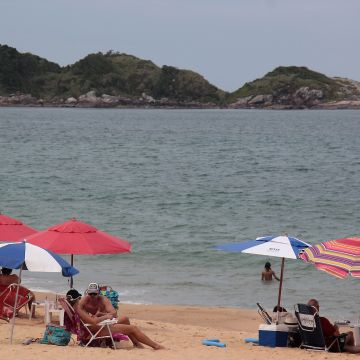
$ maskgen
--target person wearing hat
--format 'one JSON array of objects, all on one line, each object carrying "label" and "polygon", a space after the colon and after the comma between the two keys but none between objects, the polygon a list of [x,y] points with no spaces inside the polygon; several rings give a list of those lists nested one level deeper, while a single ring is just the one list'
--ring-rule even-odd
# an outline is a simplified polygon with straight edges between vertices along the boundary
[{"label": "person wearing hat", "polygon": [[[84,323],[90,324],[90,329],[93,333],[100,329],[99,323],[105,320],[110,320],[114,318],[113,314],[107,313],[98,317],[88,313],[81,304],[82,300],[82,295],[76,289],[72,289],[67,292],[66,297],[67,300]],[[140,330],[137,326],[129,324],[118,324],[110,325],[110,329],[112,333],[121,333],[128,336],[133,342],[135,347],[143,347],[142,344],[148,345],[155,350],[165,349],[162,345],[152,340]],[[103,329],[98,335],[106,335],[107,329]],[[94,290],[93,287],[90,291]],[[91,296],[96,296],[94,295],[88,295]],[[96,292],[89,292],[92,293]]]},{"label": "person wearing hat", "polygon": [[[118,317],[117,310],[113,306],[110,301],[107,297],[100,294],[100,286],[96,283],[90,283],[87,288],[85,296],[81,299],[79,306],[90,315],[96,317],[101,317],[108,314],[112,315],[112,318],[118,318],[118,324],[123,324],[130,325],[130,319],[126,316]],[[130,339],[136,347],[143,347],[136,339],[129,336]]]},{"label": "person wearing hat", "polygon": [[[100,294],[100,286],[96,283],[90,283],[87,288],[86,295],[82,299],[81,303],[85,310],[89,313],[95,316],[100,316],[106,314],[111,314],[115,317],[117,317],[117,311],[112,305],[110,301],[107,297]],[[128,319],[124,317],[120,323],[129,323]]]},{"label": "person wearing hat", "polygon": [[271,269],[271,265],[270,262],[266,262],[265,265],[263,273],[262,271],[262,275],[261,280],[264,281],[272,281],[273,279],[274,278],[279,281],[280,279],[276,276],[275,272]]}]

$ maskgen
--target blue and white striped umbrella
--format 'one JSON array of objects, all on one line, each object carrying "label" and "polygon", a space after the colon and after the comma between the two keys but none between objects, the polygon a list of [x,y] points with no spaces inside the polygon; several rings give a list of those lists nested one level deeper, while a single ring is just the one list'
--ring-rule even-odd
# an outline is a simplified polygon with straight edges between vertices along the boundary
[{"label": "blue and white striped umbrella", "polygon": [[216,246],[216,249],[225,251],[234,252],[238,252],[268,256],[279,257],[284,258],[297,259],[300,251],[310,246],[309,244],[303,241],[293,237],[283,236],[266,236],[264,237],[260,237],[255,240],[251,240],[238,243],[232,243]]},{"label": "blue and white striped umbrella", "polygon": [[280,280],[278,298],[277,304],[279,309],[281,304],[281,296],[283,279],[284,263],[284,258],[297,259],[300,251],[310,246],[308,243],[293,237],[288,237],[286,234],[281,236],[268,236],[256,238],[256,240],[251,240],[238,243],[230,243],[216,246],[214,249],[232,252],[240,252],[244,253],[268,256],[278,257],[282,258]]},{"label": "blue and white striped umbrella", "polygon": [[[17,303],[22,270],[27,270],[37,272],[61,272],[63,276],[69,277],[77,274],[80,272],[68,263],[60,256],[38,246],[22,241],[24,242],[12,243],[0,243],[0,266],[12,269],[20,269],[19,276],[14,305]],[[14,306],[13,317],[11,328],[10,343],[12,343],[15,323],[15,316],[16,312]]]},{"label": "blue and white striped umbrella", "polygon": [[73,276],[79,273],[77,269],[73,267],[60,256],[47,250],[35,245],[25,242],[11,243],[0,243],[0,266],[12,269],[22,269],[37,272],[61,272],[63,276],[68,277]]}]

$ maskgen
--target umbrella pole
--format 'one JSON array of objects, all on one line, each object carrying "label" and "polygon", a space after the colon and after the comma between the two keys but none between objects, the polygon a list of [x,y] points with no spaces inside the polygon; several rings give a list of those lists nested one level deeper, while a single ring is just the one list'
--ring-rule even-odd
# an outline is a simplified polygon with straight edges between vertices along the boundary
[{"label": "umbrella pole", "polygon": [[282,291],[283,277],[284,268],[285,258],[282,258],[281,267],[280,280],[278,296],[277,309],[277,321],[279,318],[279,310],[281,303],[281,295]]},{"label": "umbrella pole", "polygon": [[14,307],[12,320],[11,329],[10,340],[10,344],[14,343],[13,342],[13,335],[15,323],[16,309],[18,299],[20,283],[21,282],[21,278],[23,263],[21,267],[20,266],[19,276],[18,280],[16,293]]},{"label": "umbrella pole", "polygon": [[[70,288],[73,288],[73,278],[71,275],[70,280]],[[74,257],[72,253],[71,256],[71,266],[73,266]]]}]

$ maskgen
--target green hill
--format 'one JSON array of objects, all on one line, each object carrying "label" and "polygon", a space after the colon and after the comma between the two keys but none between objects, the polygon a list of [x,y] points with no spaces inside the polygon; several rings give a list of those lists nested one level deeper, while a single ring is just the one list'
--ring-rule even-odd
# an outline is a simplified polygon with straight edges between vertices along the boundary
[{"label": "green hill", "polygon": [[305,67],[297,67],[293,66],[285,67],[281,66],[268,73],[263,77],[247,83],[236,91],[232,93],[228,96],[228,102],[231,103],[244,99],[248,99],[250,103],[254,98],[254,105],[256,105],[255,97],[257,97],[260,103],[257,105],[261,106],[261,95],[270,104],[297,106],[302,106],[311,105],[317,102],[339,101],[351,97],[358,97],[360,94],[357,88],[348,79],[330,78],[323,74],[310,70]]},{"label": "green hill", "polygon": [[36,97],[42,95],[49,79],[53,76],[57,76],[61,70],[60,66],[30,53],[21,54],[15,49],[5,45],[0,45],[0,95],[7,95],[16,92],[29,93]]},{"label": "green hill", "polygon": [[0,44],[0,95],[8,95],[15,92],[29,93],[35,97],[46,99],[76,97],[94,90],[97,96],[104,94],[115,96],[120,96],[137,99],[144,93],[156,99],[166,98],[171,101],[181,102],[220,103],[225,96],[225,92],[212,85],[200,75],[188,70],[182,70],[169,66],[158,67],[150,61],[140,59],[130,55],[111,52],[91,54],[72,65],[63,67],[31,54],[21,54],[16,49]]},{"label": "green hill", "polygon": [[360,101],[360,83],[349,79],[332,78],[304,67],[278,67],[261,78],[245,84],[233,93],[227,93],[211,84],[199,74],[189,70],[184,70],[169,66],[159,67],[149,60],[140,59],[134,56],[111,51],[103,53],[90,54],[73,64],[64,67],[35,55],[28,53],[20,53],[15,49],[6,45],[0,45],[0,97],[0,106],[23,105],[36,105],[63,106],[96,106],[100,107],[129,106],[168,106],[253,108],[310,108],[344,100],[354,103],[348,106],[359,106],[356,102]]}]

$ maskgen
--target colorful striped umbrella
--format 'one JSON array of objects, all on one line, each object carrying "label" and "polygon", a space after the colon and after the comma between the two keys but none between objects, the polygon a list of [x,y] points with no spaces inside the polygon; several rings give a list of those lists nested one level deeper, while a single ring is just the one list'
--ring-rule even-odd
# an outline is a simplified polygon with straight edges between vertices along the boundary
[{"label": "colorful striped umbrella", "polygon": [[310,247],[304,250],[299,256],[303,261],[313,263],[317,269],[324,271],[338,278],[345,278],[350,274],[354,277],[360,277],[360,237],[355,237],[351,238],[345,238],[324,242]]}]

